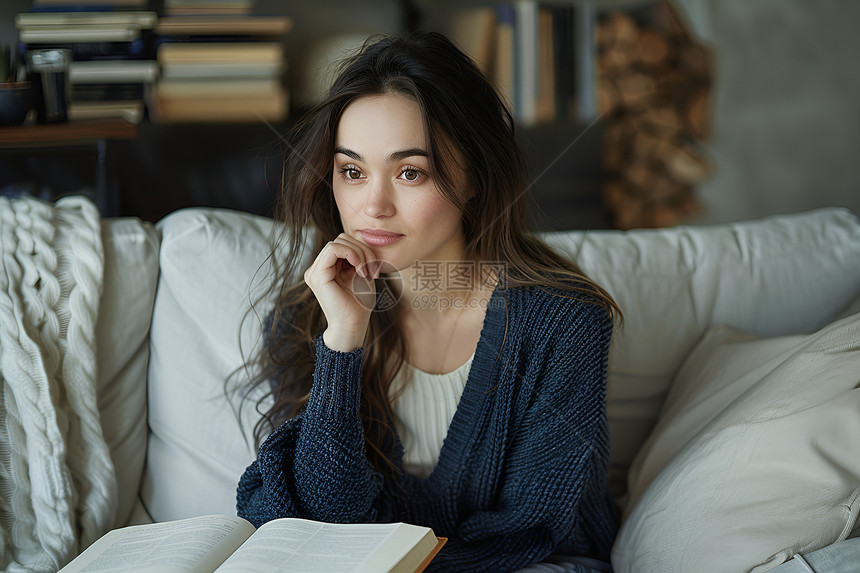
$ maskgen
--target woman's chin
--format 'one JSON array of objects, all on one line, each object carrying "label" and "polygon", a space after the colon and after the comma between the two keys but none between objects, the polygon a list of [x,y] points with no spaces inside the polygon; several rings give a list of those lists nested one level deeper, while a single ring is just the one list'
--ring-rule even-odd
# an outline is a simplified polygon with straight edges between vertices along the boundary
[{"label": "woman's chin", "polygon": [[393,259],[395,260],[383,260],[380,269],[380,274],[388,276],[399,276],[402,270],[410,266],[410,264]]}]

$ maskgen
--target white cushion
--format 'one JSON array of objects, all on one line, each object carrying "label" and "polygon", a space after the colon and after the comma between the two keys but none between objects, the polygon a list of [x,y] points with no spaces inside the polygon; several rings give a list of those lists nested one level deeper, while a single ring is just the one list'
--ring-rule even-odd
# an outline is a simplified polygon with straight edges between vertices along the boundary
[{"label": "white cushion", "polygon": [[146,412],[146,370],[149,353],[148,336],[158,274],[158,236],[152,224],[135,219],[103,219],[102,236],[104,248],[104,280],[96,331],[98,402],[102,426],[116,470],[118,487],[118,506],[114,527],[124,526],[130,518],[138,495],[144,463],[147,439]]},{"label": "white cushion", "polygon": [[672,386],[658,423],[632,465],[630,476],[631,507],[612,551],[613,566],[618,573],[680,571],[712,572],[739,571],[766,572],[797,554],[812,551],[848,537],[860,511],[860,350],[860,313],[833,323],[811,335],[761,338],[720,325],[708,331],[686,360]]},{"label": "white cushion", "polygon": [[675,372],[706,329],[720,323],[763,336],[812,332],[831,321],[860,291],[860,222],[846,209],[828,208],[795,215],[776,216],[755,221],[708,227],[682,227],[660,230],[569,232],[545,235],[549,242],[578,261],[585,272],[611,293],[625,314],[625,326],[614,333],[610,354],[607,397],[611,436],[610,483],[613,494],[620,499],[625,490],[628,467],[654,425]]},{"label": "white cushion", "polygon": [[262,316],[245,314],[253,297],[252,282],[265,280],[266,269],[261,267],[269,253],[270,219],[237,212],[198,208],[175,212],[158,223],[162,235],[159,282],[151,332],[151,357],[149,371],[149,437],[142,501],[154,520],[161,521],[215,513],[235,514],[235,491],[240,475],[255,457],[256,449],[251,440],[252,428],[257,419],[251,403],[245,402],[241,423],[234,409],[239,402],[227,399],[227,380],[243,363],[243,352],[249,356],[259,339]]}]

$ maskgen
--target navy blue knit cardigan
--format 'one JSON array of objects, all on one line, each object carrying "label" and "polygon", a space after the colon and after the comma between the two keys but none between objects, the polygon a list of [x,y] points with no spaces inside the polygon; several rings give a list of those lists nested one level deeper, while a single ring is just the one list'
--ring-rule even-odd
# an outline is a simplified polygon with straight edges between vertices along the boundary
[{"label": "navy blue knit cardigan", "polygon": [[[618,528],[618,513],[607,491],[607,472],[609,447],[605,395],[605,377],[612,322],[607,310],[594,304],[554,295],[537,287],[496,288],[491,299],[468,379],[433,472],[425,480],[402,472],[397,483],[377,472],[367,460],[359,410],[362,349],[346,353],[329,350],[318,336],[314,380],[306,411],[279,426],[260,447],[257,460],[248,467],[238,484],[237,512],[256,526],[275,518],[290,516],[330,522],[406,522],[431,527],[437,535],[450,538],[427,571],[510,571],[537,562],[554,552],[594,557],[608,563],[610,549]],[[402,470],[402,447],[397,439],[391,459]]]}]

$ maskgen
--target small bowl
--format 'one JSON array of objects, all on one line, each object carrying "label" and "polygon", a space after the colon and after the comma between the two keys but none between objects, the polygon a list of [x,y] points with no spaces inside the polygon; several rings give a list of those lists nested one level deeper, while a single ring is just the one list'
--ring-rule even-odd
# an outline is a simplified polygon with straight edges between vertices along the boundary
[{"label": "small bowl", "polygon": [[27,113],[33,105],[31,82],[27,81],[21,82],[10,82],[0,83],[0,125],[19,125],[23,123],[27,117]]}]

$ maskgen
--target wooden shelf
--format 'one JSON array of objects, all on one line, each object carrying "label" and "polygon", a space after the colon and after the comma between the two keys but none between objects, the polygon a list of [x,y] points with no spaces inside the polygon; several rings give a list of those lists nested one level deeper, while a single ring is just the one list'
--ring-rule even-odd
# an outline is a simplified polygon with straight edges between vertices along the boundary
[{"label": "wooden shelf", "polygon": [[74,120],[62,123],[50,124],[33,124],[17,126],[8,126],[0,127],[0,148],[42,147],[92,144],[101,140],[107,140],[134,139],[137,134],[137,126],[120,119],[105,119],[103,120]]}]

